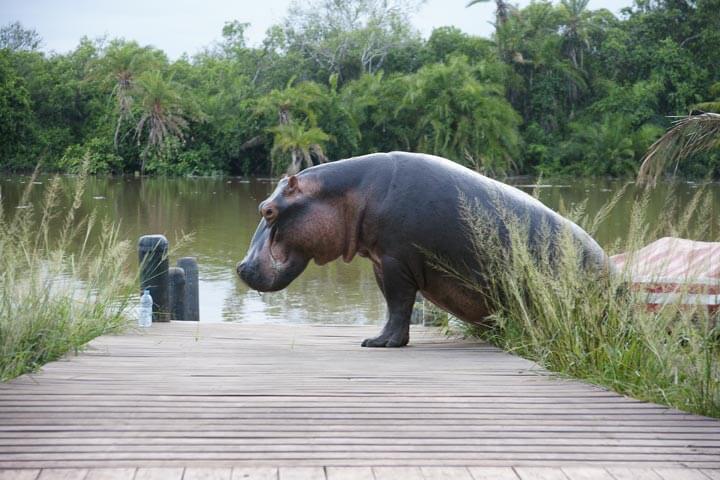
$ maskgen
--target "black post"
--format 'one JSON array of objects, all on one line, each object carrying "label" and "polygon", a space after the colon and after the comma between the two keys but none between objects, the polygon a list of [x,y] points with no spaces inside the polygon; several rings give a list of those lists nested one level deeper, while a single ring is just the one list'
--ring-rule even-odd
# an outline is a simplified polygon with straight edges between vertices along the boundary
[{"label": "black post", "polygon": [[153,300],[153,321],[162,322],[170,320],[170,316],[168,288],[168,242],[164,235],[147,235],[140,237],[138,244],[141,290],[149,289]]},{"label": "black post", "polygon": [[185,320],[194,321],[199,321],[199,292],[198,265],[195,257],[182,257],[177,262],[177,266],[183,269],[185,273]]},{"label": "black post", "polygon": [[169,278],[170,308],[172,320],[187,320],[185,310],[185,296],[186,298],[185,288],[186,284],[185,273],[183,269],[179,267],[169,267]]}]

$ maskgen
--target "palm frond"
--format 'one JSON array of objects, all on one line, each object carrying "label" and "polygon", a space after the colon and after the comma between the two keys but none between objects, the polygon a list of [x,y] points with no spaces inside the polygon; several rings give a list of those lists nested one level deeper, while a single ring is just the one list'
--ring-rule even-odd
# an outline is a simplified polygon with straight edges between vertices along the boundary
[{"label": "palm frond", "polygon": [[678,118],[664,135],[651,145],[644,157],[638,173],[637,180],[639,184],[647,183],[654,184],[668,163],[677,163],[697,153],[703,152],[720,146],[720,114],[714,113],[703,113]]},{"label": "palm frond", "polygon": [[484,3],[489,1],[491,0],[471,0],[466,4],[466,8],[474,5],[480,3]]}]

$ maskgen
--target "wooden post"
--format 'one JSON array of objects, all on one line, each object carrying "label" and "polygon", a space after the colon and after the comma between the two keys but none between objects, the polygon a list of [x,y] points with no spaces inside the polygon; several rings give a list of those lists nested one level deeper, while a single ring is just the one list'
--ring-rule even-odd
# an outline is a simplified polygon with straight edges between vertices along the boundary
[{"label": "wooden post", "polygon": [[153,301],[153,321],[162,322],[170,320],[170,315],[168,289],[168,241],[164,235],[146,235],[141,237],[138,242],[138,255],[139,253],[141,291],[149,288]]},{"label": "wooden post", "polygon": [[179,267],[169,267],[169,289],[171,320],[187,320],[185,310],[185,302],[186,294],[185,290],[186,284],[185,273],[183,269]]},{"label": "wooden post", "polygon": [[182,257],[177,262],[177,266],[183,269],[185,273],[185,320],[194,321],[199,321],[199,274],[197,260],[193,257]]}]

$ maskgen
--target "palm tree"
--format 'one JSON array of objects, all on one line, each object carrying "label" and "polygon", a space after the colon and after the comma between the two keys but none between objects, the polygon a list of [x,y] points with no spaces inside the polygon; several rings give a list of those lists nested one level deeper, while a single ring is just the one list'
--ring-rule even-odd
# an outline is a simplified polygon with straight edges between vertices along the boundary
[{"label": "palm tree", "polygon": [[[502,0],[496,0],[496,27],[504,25],[507,21],[509,17],[511,7],[509,3]],[[466,8],[474,5],[480,3],[485,3],[491,0],[471,0],[466,6]]]},{"label": "palm tree", "polygon": [[325,89],[320,85],[314,82],[310,81],[303,82],[295,86],[291,86],[295,79],[293,77],[283,90],[273,90],[265,96],[260,99],[257,105],[257,110],[261,113],[266,113],[270,111],[276,112],[277,116],[277,122],[279,125],[290,124],[294,119],[294,115],[300,115],[306,118],[313,126],[318,122],[314,111],[325,101],[326,95]]},{"label": "palm tree", "polygon": [[583,54],[584,50],[589,48],[589,41],[587,29],[587,22],[588,16],[587,7],[590,0],[561,0],[561,9],[564,13],[565,19],[564,23],[566,28],[563,33],[566,45],[567,53],[574,67],[582,70],[584,61]]},{"label": "palm tree", "polygon": [[576,77],[580,77],[581,83],[574,78],[568,77],[569,96],[571,101],[571,112],[570,117],[574,116],[574,102],[578,99],[579,92],[583,87],[585,74],[584,69],[584,52],[590,48],[589,35],[587,29],[587,23],[589,16],[587,9],[589,0],[561,0],[561,6],[560,8],[564,15],[564,29],[562,34],[564,38],[564,42],[563,49],[569,58],[571,65]]},{"label": "palm tree", "polygon": [[[271,158],[275,158],[276,154],[279,152],[285,153],[290,151],[291,157],[291,161],[286,171],[290,175],[297,173],[301,169],[303,162],[307,168],[313,166],[313,156],[317,161],[317,163],[325,163],[327,159],[324,154],[322,143],[327,142],[331,137],[318,127],[308,127],[303,123],[294,121],[287,123],[278,125],[269,129],[270,132],[274,134],[274,140],[273,147],[271,151]],[[273,170],[277,172],[278,166],[273,161]]]},{"label": "palm tree", "polygon": [[187,103],[172,80],[166,80],[159,70],[142,74],[137,81],[140,98],[139,104],[140,116],[135,127],[135,134],[139,145],[142,137],[144,137],[145,147],[141,155],[142,161],[140,172],[144,173],[146,158],[151,150],[159,150],[169,138],[175,138],[183,142],[185,131],[188,126],[188,120],[192,115]]},{"label": "palm tree", "polygon": [[104,56],[95,64],[90,73],[90,78],[97,78],[111,90],[111,97],[115,97],[118,114],[114,136],[114,143],[116,151],[118,147],[120,130],[123,123],[132,118],[132,111],[137,91],[137,78],[143,72],[160,66],[161,61],[158,57],[159,53],[147,48],[142,48],[135,42],[129,42],[113,41],[108,48]]},{"label": "palm tree", "polygon": [[[666,165],[673,162],[677,163],[697,153],[703,152],[720,147],[720,113],[699,112],[687,116],[679,117],[673,122],[673,126],[649,148],[640,167],[637,179],[638,183],[646,183],[654,185]],[[716,102],[707,102],[700,105],[709,105]]]},{"label": "palm tree", "polygon": [[[503,30],[509,20],[512,6],[509,3],[502,0],[496,0],[496,19],[495,23],[496,37],[496,44],[499,52],[500,58],[506,61],[510,59],[511,55],[509,55],[506,46],[507,41],[504,39]],[[466,8],[481,3],[487,2],[490,0],[471,0],[466,4]]]},{"label": "palm tree", "polygon": [[259,113],[265,115],[277,114],[277,121],[276,125],[267,129],[274,137],[271,153],[272,169],[274,173],[280,173],[276,160],[278,152],[286,153],[290,152],[291,160],[287,170],[289,174],[297,173],[302,167],[303,163],[307,166],[313,166],[313,156],[320,163],[327,161],[321,144],[329,140],[330,136],[317,126],[317,118],[316,111],[326,106],[328,99],[328,93],[322,86],[314,82],[303,82],[295,86],[290,86],[295,79],[291,79],[284,90],[274,90],[259,100],[256,108]]}]

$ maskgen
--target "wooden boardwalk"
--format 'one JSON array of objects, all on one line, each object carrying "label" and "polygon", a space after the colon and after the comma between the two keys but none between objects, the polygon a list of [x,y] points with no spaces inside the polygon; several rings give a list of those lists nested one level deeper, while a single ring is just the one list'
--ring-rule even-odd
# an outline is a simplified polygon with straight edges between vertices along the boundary
[{"label": "wooden boardwalk", "polygon": [[200,324],[176,323],[154,325],[149,331],[97,338],[84,353],[46,365],[39,374],[23,376],[0,387],[0,479],[185,479],[335,479],[589,479],[720,479],[720,422],[628,398],[580,382],[555,378],[530,362],[478,342],[446,338],[435,329],[413,328],[410,347],[402,349],[364,349],[359,346],[361,339],[376,332],[376,327]]}]

